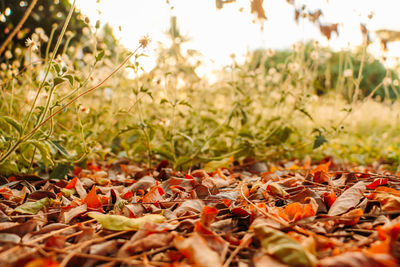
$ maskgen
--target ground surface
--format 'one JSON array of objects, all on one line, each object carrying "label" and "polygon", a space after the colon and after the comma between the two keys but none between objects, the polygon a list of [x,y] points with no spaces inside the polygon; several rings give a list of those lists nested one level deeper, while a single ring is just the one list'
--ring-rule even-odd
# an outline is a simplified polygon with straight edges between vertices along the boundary
[{"label": "ground surface", "polygon": [[400,233],[400,176],[379,169],[341,167],[328,160],[315,164],[294,161],[284,164],[269,165],[251,160],[235,165],[228,161],[212,162],[202,169],[188,172],[178,172],[170,169],[167,162],[160,162],[155,169],[143,169],[125,160],[119,160],[102,163],[91,163],[85,169],[77,168],[65,179],[51,180],[35,175],[24,175],[9,177],[0,187],[0,261],[2,266],[221,266],[396,266],[400,256],[398,240]]}]

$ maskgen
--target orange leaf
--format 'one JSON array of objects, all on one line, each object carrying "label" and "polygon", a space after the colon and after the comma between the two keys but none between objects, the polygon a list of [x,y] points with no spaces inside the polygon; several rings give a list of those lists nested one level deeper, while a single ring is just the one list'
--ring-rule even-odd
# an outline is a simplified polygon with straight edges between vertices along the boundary
[{"label": "orange leaf", "polygon": [[26,267],[59,267],[59,266],[58,262],[57,262],[50,258],[51,259],[45,258],[37,258],[28,262],[25,266]]},{"label": "orange leaf", "polygon": [[331,183],[330,176],[327,172],[323,171],[316,171],[314,174],[314,182],[319,183],[325,183],[325,182],[329,184]]},{"label": "orange leaf", "polygon": [[205,205],[201,213],[201,223],[208,227],[215,219],[219,211],[219,210],[214,207],[206,206]]},{"label": "orange leaf", "polygon": [[11,189],[7,187],[2,187],[4,188],[0,188],[0,194],[7,200],[9,200],[11,196],[13,196],[12,190]]},{"label": "orange leaf", "polygon": [[375,192],[385,192],[398,196],[400,196],[400,192],[392,188],[382,186],[377,188],[376,187]]},{"label": "orange leaf", "polygon": [[311,171],[312,174],[314,174],[319,171],[322,171],[327,173],[328,171],[329,173],[329,168],[331,164],[331,161],[328,161],[328,162],[320,164],[317,166],[312,170]]},{"label": "orange leaf", "polygon": [[97,210],[100,209],[102,210],[102,204],[99,198],[96,193],[96,189],[94,185],[91,190],[87,195],[83,202],[86,203],[88,208],[95,209]]},{"label": "orange leaf", "polygon": [[[344,224],[347,226],[349,226],[357,224],[361,216],[364,214],[362,209],[358,208],[353,210],[352,210],[342,215],[343,218],[339,219],[338,222],[339,223]],[[345,218],[347,216],[350,218]]]},{"label": "orange leaf", "polygon": [[[307,204],[302,204],[298,202],[297,202],[290,204],[284,208],[284,213],[286,213],[288,217],[281,217],[284,219],[290,218],[288,219],[292,221],[297,221],[301,219],[313,216],[317,213],[318,206],[316,202],[313,198],[308,198],[311,202]],[[282,214],[280,211],[278,214]]]},{"label": "orange leaf", "polygon": [[330,193],[325,192],[323,195],[322,194],[325,203],[329,206],[327,207],[331,207],[335,201],[336,201],[337,197],[334,191],[332,189]]},{"label": "orange leaf", "polygon": [[76,177],[74,177],[65,187],[66,189],[70,189],[75,188],[78,178]]}]

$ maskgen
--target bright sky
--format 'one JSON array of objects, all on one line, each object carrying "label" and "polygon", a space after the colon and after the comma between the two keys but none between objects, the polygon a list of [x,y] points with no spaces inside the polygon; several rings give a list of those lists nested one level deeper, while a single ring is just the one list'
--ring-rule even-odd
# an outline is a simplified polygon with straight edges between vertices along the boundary
[{"label": "bright sky", "polygon": [[[206,65],[202,70],[203,74],[209,71],[231,63],[230,55],[234,52],[239,60],[243,60],[243,56],[247,51],[258,48],[268,48],[279,49],[288,48],[294,43],[311,39],[317,40],[323,45],[329,45],[336,50],[361,44],[360,22],[365,23],[371,31],[383,28],[394,30],[400,30],[399,17],[399,0],[296,0],[296,7],[306,5],[308,10],[315,10],[319,8],[323,10],[322,22],[327,23],[340,22],[340,37],[335,36],[328,42],[320,33],[316,26],[305,20],[297,25],[294,21],[294,9],[284,0],[266,0],[263,5],[268,19],[264,24],[264,30],[260,31],[260,24],[252,22],[255,16],[250,13],[250,0],[237,0],[233,3],[225,5],[223,9],[217,11],[214,0],[170,0],[170,6],[166,0],[99,0],[77,0],[77,7],[94,22],[99,19],[102,23],[109,22],[114,28],[115,34],[127,48],[134,49],[138,44],[138,40],[147,33],[153,41],[147,52],[150,56],[142,63],[147,70],[151,69],[154,64],[155,57],[154,50],[159,42],[166,42],[164,32],[168,29],[170,16],[176,15],[180,32],[192,38],[186,48],[199,50],[202,54]],[[400,56],[400,44],[389,44],[389,56]],[[377,42],[371,46],[372,52],[378,54],[379,46]],[[371,11],[375,14],[371,20],[367,18]],[[238,10],[243,8],[242,13]]]}]

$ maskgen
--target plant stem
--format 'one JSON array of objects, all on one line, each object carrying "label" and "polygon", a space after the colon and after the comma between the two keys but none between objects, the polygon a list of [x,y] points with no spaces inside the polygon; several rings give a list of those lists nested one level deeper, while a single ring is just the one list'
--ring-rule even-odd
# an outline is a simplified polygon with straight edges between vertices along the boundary
[{"label": "plant stem", "polygon": [[13,152],[18,148],[20,144],[27,140],[38,130],[45,124],[77,100],[87,94],[93,91],[101,86],[108,80],[125,65],[134,54],[142,47],[143,47],[141,43],[134,51],[125,58],[123,62],[108,75],[105,79],[95,86],[86,90],[69,101],[64,105],[61,105],[61,107],[57,109],[54,113],[50,115],[35,127],[28,133],[26,134],[22,137],[11,147],[7,151],[7,152],[0,157],[0,164],[2,164],[11,154]]},{"label": "plant stem", "polygon": [[[73,12],[75,8],[76,0],[74,0],[63,27],[59,37],[58,37],[56,45],[49,61],[47,67],[44,77],[38,89],[27,118],[25,122],[25,124],[23,128],[25,130],[29,122],[34,109],[36,107],[36,103],[40,93],[43,88],[52,65],[51,64],[53,61],[56,55],[62,39],[65,33],[67,27],[72,16]],[[39,125],[41,122],[39,119],[37,122]],[[43,119],[45,117],[42,117],[42,121]],[[45,113],[48,111],[44,112]]]}]

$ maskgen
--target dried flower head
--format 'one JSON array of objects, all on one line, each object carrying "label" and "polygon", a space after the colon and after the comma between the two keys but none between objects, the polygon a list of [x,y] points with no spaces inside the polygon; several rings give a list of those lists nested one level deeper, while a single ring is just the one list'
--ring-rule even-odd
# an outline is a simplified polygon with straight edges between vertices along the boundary
[{"label": "dried flower head", "polygon": [[36,42],[29,38],[27,38],[25,42],[25,44],[27,47],[32,49],[32,51],[34,51],[38,50],[38,46]]},{"label": "dried flower head", "polygon": [[142,48],[146,48],[151,41],[150,37],[147,35],[143,36],[139,41],[139,42]]}]

